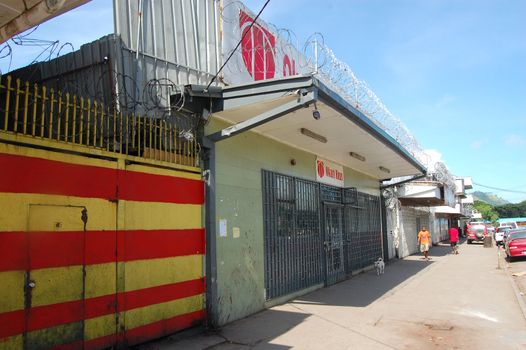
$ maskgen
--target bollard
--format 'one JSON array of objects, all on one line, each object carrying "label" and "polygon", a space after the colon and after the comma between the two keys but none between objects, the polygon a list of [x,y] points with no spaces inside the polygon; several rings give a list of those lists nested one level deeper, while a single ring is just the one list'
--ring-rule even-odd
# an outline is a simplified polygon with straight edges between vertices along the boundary
[{"label": "bollard", "polygon": [[490,236],[486,236],[484,239],[484,247],[487,248],[491,248],[492,246],[492,237]]}]

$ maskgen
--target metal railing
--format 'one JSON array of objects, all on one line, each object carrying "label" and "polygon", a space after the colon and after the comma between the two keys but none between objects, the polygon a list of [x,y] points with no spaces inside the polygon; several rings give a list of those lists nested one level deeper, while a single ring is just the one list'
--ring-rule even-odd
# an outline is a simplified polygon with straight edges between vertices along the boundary
[{"label": "metal railing", "polygon": [[38,140],[50,141],[63,144],[72,144],[98,150],[175,164],[195,167],[199,166],[199,146],[195,138],[187,132],[181,134],[173,121],[126,113],[103,105],[96,100],[88,99],[42,86],[0,75],[0,133],[22,135]]}]

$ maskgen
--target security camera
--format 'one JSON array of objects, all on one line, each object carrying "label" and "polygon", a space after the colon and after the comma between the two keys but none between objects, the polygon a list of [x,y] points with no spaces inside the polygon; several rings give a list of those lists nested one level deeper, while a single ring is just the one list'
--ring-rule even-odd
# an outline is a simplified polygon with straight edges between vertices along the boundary
[{"label": "security camera", "polygon": [[315,120],[319,120],[321,117],[321,115],[319,111],[318,110],[314,110],[312,114],[312,115]]}]

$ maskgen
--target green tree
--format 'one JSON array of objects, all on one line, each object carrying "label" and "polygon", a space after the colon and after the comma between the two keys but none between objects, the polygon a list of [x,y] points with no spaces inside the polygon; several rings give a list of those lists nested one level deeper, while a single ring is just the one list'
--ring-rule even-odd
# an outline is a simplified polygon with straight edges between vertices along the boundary
[{"label": "green tree", "polygon": [[499,214],[492,205],[489,204],[485,202],[477,200],[475,200],[474,203],[474,208],[480,213],[481,213],[483,220],[494,222],[499,218]]},{"label": "green tree", "polygon": [[503,218],[522,217],[526,217],[526,201],[523,201],[523,202],[515,204],[508,204],[496,206],[495,209],[499,215],[499,216]]}]

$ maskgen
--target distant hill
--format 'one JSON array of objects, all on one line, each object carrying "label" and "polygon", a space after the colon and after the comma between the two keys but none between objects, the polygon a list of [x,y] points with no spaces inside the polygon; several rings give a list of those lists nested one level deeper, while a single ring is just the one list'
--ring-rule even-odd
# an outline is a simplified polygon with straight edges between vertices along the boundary
[{"label": "distant hill", "polygon": [[477,191],[473,191],[475,192],[469,193],[473,196],[474,200],[479,200],[487,203],[493,206],[497,206],[506,204],[510,204],[510,202],[494,194],[485,192]]}]

